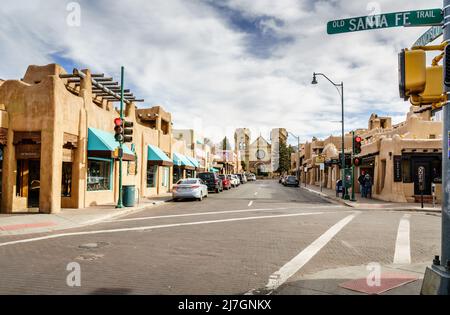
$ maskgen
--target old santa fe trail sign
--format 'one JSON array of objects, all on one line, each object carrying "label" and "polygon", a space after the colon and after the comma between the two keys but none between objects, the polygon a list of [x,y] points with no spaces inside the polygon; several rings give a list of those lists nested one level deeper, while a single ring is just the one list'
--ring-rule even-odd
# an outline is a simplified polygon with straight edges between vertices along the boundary
[{"label": "old santa fe trail sign", "polygon": [[442,25],[443,21],[443,16],[442,9],[431,9],[389,13],[377,15],[373,15],[332,21],[328,22],[327,27],[327,34],[335,34],[352,32],[388,28],[405,26],[403,27],[414,26],[435,26]]}]

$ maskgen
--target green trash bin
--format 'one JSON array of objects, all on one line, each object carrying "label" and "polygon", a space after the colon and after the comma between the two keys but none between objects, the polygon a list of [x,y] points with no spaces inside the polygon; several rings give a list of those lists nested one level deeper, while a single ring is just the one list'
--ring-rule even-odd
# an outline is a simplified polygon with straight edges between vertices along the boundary
[{"label": "green trash bin", "polygon": [[136,194],[136,190],[135,185],[124,185],[123,188],[123,205],[126,207],[134,207],[136,198],[135,199]]}]

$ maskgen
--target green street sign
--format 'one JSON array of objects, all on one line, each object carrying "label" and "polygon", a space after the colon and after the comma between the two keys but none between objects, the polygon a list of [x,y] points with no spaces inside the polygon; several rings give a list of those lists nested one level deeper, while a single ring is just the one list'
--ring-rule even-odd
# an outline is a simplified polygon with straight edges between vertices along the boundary
[{"label": "green street sign", "polygon": [[426,32],[414,43],[413,47],[424,46],[425,46],[430,43],[437,39],[439,37],[443,35],[443,30],[442,26],[433,26]]},{"label": "green street sign", "polygon": [[360,31],[379,29],[406,26],[404,27],[415,26],[439,26],[443,24],[443,14],[441,9],[428,9],[426,10],[421,10],[401,12],[397,12],[378,15],[365,16],[339,20],[330,21],[327,25],[327,34],[335,34]]}]

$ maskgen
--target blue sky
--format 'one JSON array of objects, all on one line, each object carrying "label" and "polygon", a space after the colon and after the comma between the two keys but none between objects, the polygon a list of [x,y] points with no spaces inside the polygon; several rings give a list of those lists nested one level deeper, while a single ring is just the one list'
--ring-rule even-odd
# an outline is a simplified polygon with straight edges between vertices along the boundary
[{"label": "blue sky", "polygon": [[126,86],[147,102],[139,106],[161,105],[173,115],[175,128],[194,128],[217,141],[225,136],[232,138],[234,128],[250,127],[255,138],[260,134],[267,137],[271,128],[283,127],[307,140],[313,136],[322,137],[340,133],[340,98],[334,87],[321,78],[318,86],[311,86],[312,72],[323,72],[337,82],[345,81],[346,130],[365,127],[371,112],[393,116],[394,122],[402,121],[410,106],[398,97],[397,68],[397,54],[402,48],[409,47],[427,28],[392,29],[331,36],[326,35],[326,24],[329,20],[369,14],[376,8],[383,12],[440,7],[441,0],[416,1],[396,0],[365,1],[257,0],[178,0],[78,1],[81,11],[79,28],[67,24],[69,1],[53,0],[17,0],[0,6],[0,57],[0,79],[20,79],[29,64],[59,63],[69,72],[74,68],[87,68],[118,78],[121,64],[126,67]]}]

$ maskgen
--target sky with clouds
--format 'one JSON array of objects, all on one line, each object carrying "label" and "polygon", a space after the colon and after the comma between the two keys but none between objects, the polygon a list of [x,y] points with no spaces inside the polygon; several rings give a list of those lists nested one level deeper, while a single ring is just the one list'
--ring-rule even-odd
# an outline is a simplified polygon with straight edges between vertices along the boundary
[{"label": "sky with clouds", "polygon": [[66,22],[70,13],[67,6],[72,1],[50,0],[17,0],[1,2],[0,10],[0,79],[21,79],[29,64],[60,63],[70,73],[73,67],[87,68],[119,78],[120,65],[126,67],[126,86],[132,88],[137,96],[146,100],[142,106],[161,105],[173,114],[174,128],[194,128],[217,141],[225,136],[232,137],[235,128],[250,127],[253,140],[260,134],[267,137],[271,128],[284,127],[305,141],[313,136],[326,137],[331,134],[340,135],[340,96],[332,85],[320,77],[318,86],[311,85],[312,72],[323,72],[337,82],[345,82],[346,130],[366,127],[368,118],[372,112],[392,116],[395,123],[403,120],[410,105],[399,98],[398,83],[397,54],[402,48],[409,47],[428,28],[395,28],[330,36],[326,34],[326,24],[330,20],[370,14],[374,9],[389,12],[442,7],[442,0],[382,0],[378,1],[340,0],[133,0],[122,1],[116,0],[77,1],[81,9],[80,26],[72,26]]}]

